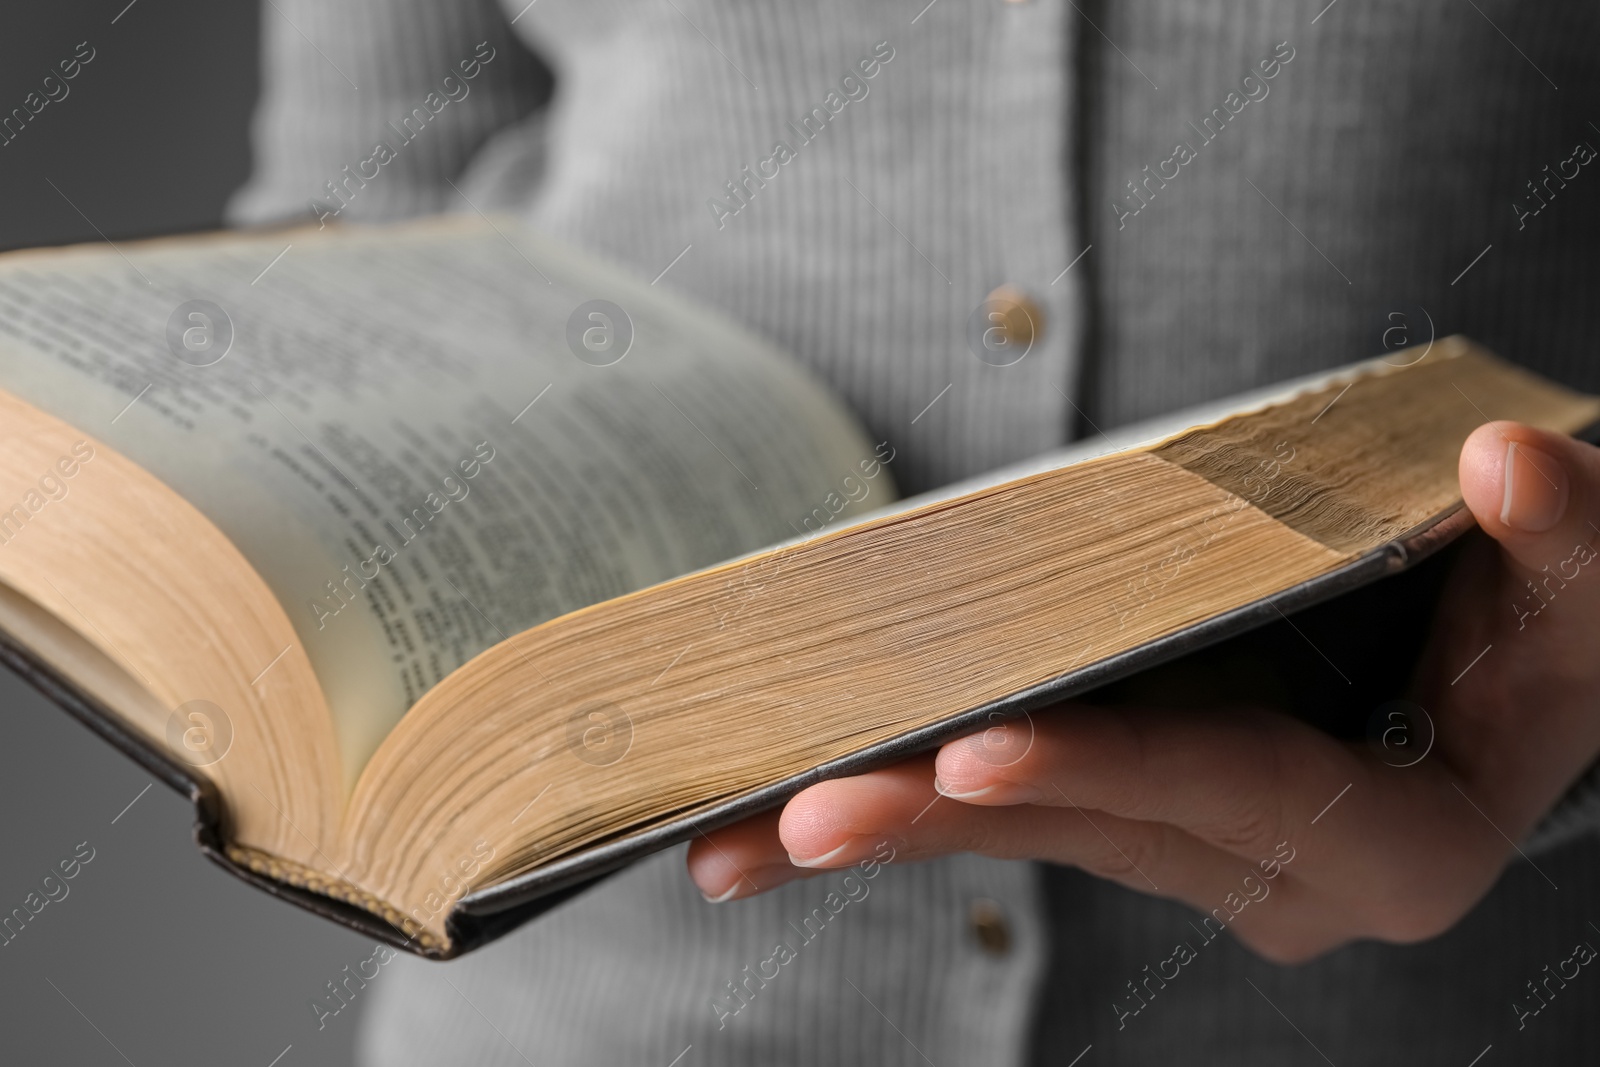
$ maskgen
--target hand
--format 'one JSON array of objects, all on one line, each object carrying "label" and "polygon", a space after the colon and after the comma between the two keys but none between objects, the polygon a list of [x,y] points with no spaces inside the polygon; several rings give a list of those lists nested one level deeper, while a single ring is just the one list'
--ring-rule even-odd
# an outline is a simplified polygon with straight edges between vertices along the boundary
[{"label": "hand", "polygon": [[1409,767],[1388,766],[1365,742],[1342,742],[1279,712],[1242,708],[1224,713],[1066,706],[948,743],[938,751],[876,772],[815,784],[780,810],[755,817],[694,842],[688,860],[690,875],[710,900],[735,899],[866,859],[887,839],[901,861],[961,852],[1073,865],[1132,889],[1178,900],[1226,922],[1246,945],[1275,962],[1303,961],[1359,937],[1406,943],[1438,935],[1459,920],[1491,887],[1519,841],[1600,752],[1600,471],[1600,448],[1504,421],[1480,427],[1464,444],[1459,469],[1463,498],[1488,536],[1469,545],[1451,576],[1414,683],[1414,697],[1429,713],[1438,736],[1428,757]]}]

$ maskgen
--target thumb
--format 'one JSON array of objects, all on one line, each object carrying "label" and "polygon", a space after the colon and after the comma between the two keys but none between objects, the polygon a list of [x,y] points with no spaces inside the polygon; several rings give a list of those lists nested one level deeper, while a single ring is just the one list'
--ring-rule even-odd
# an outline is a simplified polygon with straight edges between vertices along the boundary
[{"label": "thumb", "polygon": [[1586,563],[1600,545],[1600,449],[1564,435],[1540,430],[1514,422],[1491,422],[1475,430],[1464,443],[1459,462],[1459,476],[1463,499],[1481,527],[1526,571],[1535,573],[1578,555]]}]

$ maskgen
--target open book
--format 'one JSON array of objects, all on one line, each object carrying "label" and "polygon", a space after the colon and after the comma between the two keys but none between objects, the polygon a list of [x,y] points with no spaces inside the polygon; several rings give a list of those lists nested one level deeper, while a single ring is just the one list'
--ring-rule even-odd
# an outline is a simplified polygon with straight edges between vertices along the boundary
[{"label": "open book", "polygon": [[778,802],[820,777],[857,771],[1140,669],[1404,567],[1471,524],[1458,501],[1455,459],[1464,436],[1491,416],[1572,432],[1600,419],[1600,406],[1453,339],[1352,369],[1157,441],[1089,458],[1065,453],[986,481],[894,506],[894,443],[869,439],[841,405],[761,339],[509,223],[434,222],[346,232],[214,237],[0,256],[0,623],[5,661],[197,804],[200,847],[232,871],[277,894],[423,955],[448,958],[483,943],[628,861]]}]

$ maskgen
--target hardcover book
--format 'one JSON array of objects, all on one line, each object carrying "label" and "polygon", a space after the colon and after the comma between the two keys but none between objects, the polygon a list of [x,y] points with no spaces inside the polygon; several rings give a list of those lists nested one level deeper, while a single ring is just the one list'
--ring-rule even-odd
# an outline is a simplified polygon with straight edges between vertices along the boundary
[{"label": "hardcover book", "polygon": [[811,782],[872,767],[1132,674],[1411,566],[1471,525],[1457,493],[1456,456],[1469,431],[1492,416],[1575,433],[1600,419],[1600,405],[1454,338],[1117,434],[925,497],[896,501],[894,442],[872,439],[844,407],[769,343],[703,310],[508,222],[437,221],[393,227],[205,237],[0,256],[0,658],[196,805],[198,846],[231,872],[278,896],[419,955],[447,959],[487,942],[629,862],[782,801]]}]

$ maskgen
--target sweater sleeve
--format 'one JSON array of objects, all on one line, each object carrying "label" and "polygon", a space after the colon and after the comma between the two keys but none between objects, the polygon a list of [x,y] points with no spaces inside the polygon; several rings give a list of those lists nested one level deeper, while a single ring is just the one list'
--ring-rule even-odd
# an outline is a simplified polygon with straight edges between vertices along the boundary
[{"label": "sweater sleeve", "polygon": [[252,126],[253,167],[249,180],[232,196],[226,215],[231,224],[261,224],[307,219],[382,220],[468,207],[451,186],[490,135],[530,118],[549,93],[550,74],[518,40],[493,0],[269,0],[262,5],[261,92]]},{"label": "sweater sleeve", "polygon": [[1528,852],[1547,851],[1588,835],[1600,834],[1600,761],[1587,770],[1528,836],[1524,843]]}]

